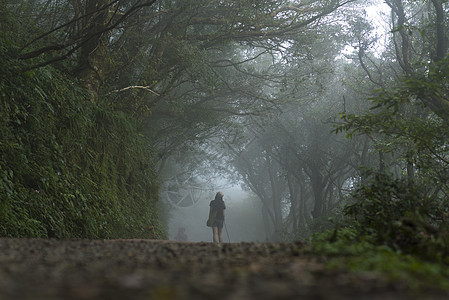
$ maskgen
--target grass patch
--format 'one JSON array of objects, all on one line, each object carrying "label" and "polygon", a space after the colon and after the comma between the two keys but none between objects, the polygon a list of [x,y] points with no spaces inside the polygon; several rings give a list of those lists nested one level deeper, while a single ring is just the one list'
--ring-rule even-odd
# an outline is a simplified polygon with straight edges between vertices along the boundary
[{"label": "grass patch", "polygon": [[310,251],[314,254],[322,256],[328,269],[334,271],[348,272],[364,274],[368,272],[378,275],[392,283],[398,283],[406,288],[414,290],[440,290],[449,291],[449,272],[446,263],[428,261],[416,256],[403,254],[386,246],[373,244],[370,238],[366,236],[360,236],[354,229],[348,228],[338,230],[330,231],[315,236],[310,239],[311,245]]}]

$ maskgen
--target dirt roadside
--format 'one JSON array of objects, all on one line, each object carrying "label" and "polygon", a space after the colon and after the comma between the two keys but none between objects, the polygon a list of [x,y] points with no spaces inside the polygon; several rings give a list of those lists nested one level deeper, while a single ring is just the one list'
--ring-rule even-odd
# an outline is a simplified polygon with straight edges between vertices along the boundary
[{"label": "dirt roadside", "polygon": [[155,299],[159,300],[178,299],[261,299],[383,299],[449,299],[449,295],[434,293],[416,293],[397,284],[392,284],[372,274],[359,276],[343,273],[333,273],[325,269],[319,257],[300,254],[301,244],[272,244],[240,243],[217,245],[210,243],[184,243],[149,240],[64,240],[29,239],[0,239],[0,300],[79,299]]}]

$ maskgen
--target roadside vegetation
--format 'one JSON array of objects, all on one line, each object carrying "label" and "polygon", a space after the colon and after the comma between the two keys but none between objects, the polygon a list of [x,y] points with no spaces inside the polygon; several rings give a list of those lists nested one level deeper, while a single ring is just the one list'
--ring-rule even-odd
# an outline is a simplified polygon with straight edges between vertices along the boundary
[{"label": "roadside vegetation", "polygon": [[92,103],[77,79],[63,72],[60,67],[48,66],[27,71],[31,63],[12,58],[19,48],[18,42],[26,33],[27,28],[20,24],[10,15],[2,15],[2,29],[0,35],[0,100],[0,235],[4,237],[83,238],[109,238],[130,237],[165,238],[165,232],[158,210],[158,181],[153,169],[153,151],[149,140],[140,133],[138,122],[127,114],[114,109],[113,105],[102,100]]},{"label": "roadside vegetation", "polygon": [[[448,289],[449,239],[449,85],[448,2],[439,0],[330,1],[298,1],[100,0],[49,1],[9,0],[0,3],[0,237],[84,238],[167,238],[167,210],[197,204],[196,195],[209,190],[215,177],[243,186],[260,205],[255,206],[263,224],[258,226],[269,242],[311,241],[305,250],[323,258],[330,269],[379,273],[414,287]],[[375,6],[383,10],[374,23],[369,11]]]},{"label": "roadside vegetation", "polygon": [[319,257],[319,260],[325,264],[327,270],[334,272],[337,278],[338,274],[347,273],[357,274],[361,285],[366,280],[380,280],[384,286],[394,285],[397,288],[409,289],[417,292],[436,291],[449,291],[449,283],[448,285],[449,274],[446,263],[439,258],[435,257],[431,259],[414,254],[408,254],[384,245],[380,245],[374,241],[371,236],[361,235],[358,231],[351,227],[339,229],[315,235],[309,242],[311,248],[307,247],[301,252]]}]

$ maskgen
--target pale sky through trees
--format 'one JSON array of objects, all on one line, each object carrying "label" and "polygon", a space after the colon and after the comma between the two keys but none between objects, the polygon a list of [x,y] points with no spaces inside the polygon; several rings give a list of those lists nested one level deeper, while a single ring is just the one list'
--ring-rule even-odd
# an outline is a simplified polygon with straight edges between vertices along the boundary
[{"label": "pale sky through trees", "polygon": [[[178,228],[182,227],[186,228],[190,241],[204,241],[210,239],[210,230],[204,225],[207,217],[209,206],[208,206],[214,195],[212,194],[205,198],[207,199],[202,199],[192,207],[171,208],[171,214],[168,226],[170,239],[177,234]],[[388,22],[389,8],[384,2],[380,1],[372,1],[374,4],[365,8],[367,19],[372,20],[373,24],[377,29],[372,34],[378,36],[378,41],[373,47],[379,55],[383,51],[385,43],[385,39],[388,38],[389,29],[387,25]],[[225,200],[228,204],[228,214],[238,214],[234,216],[234,222],[239,223],[242,218],[238,216],[239,213],[233,209],[233,206],[246,201],[249,193],[244,192],[239,185],[234,185],[227,182],[215,182],[217,188],[216,192],[220,190],[225,193]],[[249,241],[261,240],[259,236],[252,237],[243,233],[242,237]],[[348,45],[343,54],[350,54],[356,49]],[[236,234],[230,238],[234,241],[238,241]]]},{"label": "pale sky through trees", "polygon": [[[376,28],[372,34],[377,36],[377,41],[373,48],[375,51],[372,52],[376,55],[379,55],[385,48],[386,40],[391,29],[388,26],[388,17],[390,10],[387,4],[380,0],[376,0],[371,6],[364,7],[368,20],[371,20],[371,24]],[[352,45],[347,45],[343,51],[343,55],[347,55],[353,53],[355,49]]]},{"label": "pale sky through trees", "polygon": [[390,11],[390,9],[387,4],[382,1],[377,1],[378,3],[374,5],[367,7],[366,10],[369,19],[372,20],[372,24],[376,27],[375,34],[379,37],[376,48],[381,52],[384,47],[386,38],[390,30],[388,27],[386,17],[387,19]]}]

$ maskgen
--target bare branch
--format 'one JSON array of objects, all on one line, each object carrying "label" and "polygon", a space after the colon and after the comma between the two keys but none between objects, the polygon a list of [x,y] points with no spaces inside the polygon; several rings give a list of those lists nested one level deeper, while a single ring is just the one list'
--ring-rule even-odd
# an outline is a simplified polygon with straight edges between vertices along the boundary
[{"label": "bare branch", "polygon": [[[135,12],[140,9],[144,7],[153,5],[157,0],[151,0],[151,1],[138,5],[132,7],[120,17],[117,21],[112,24],[101,29],[93,32],[88,35],[84,36],[78,37],[67,42],[57,45],[47,46],[31,52],[20,55],[19,58],[23,60],[33,58],[39,56],[44,53],[51,51],[58,50],[62,50],[78,43],[81,41],[85,42],[93,38],[111,30],[115,28]],[[27,47],[38,40],[52,33],[88,16],[105,9],[111,5],[107,5],[94,12],[84,15],[58,27],[40,36],[24,46],[21,50],[25,49]],[[39,68],[40,67],[50,64],[58,60],[66,59],[69,55],[65,54],[55,58],[54,58],[46,62],[39,64]],[[73,49],[68,52],[73,53]],[[79,48],[78,45],[75,49]],[[35,66],[30,69],[36,68]]]},{"label": "bare branch", "polygon": [[[90,16],[103,10],[114,4],[114,2],[111,2],[111,3],[107,5],[102,7],[97,10],[73,19],[72,20],[57,27],[37,37],[26,44],[18,51],[21,52],[28,47],[39,40],[55,32],[76,22],[80,20]],[[25,59],[30,58],[36,56],[30,56],[29,52],[28,54],[21,55],[20,57],[21,59]],[[60,46],[66,47],[66,45],[62,44],[64,45],[59,45],[49,46],[52,47],[62,47]],[[37,52],[39,51],[34,51],[30,53],[39,53]],[[114,1],[117,2],[118,0]],[[24,57],[26,58],[21,58]]]},{"label": "bare branch", "polygon": [[124,88],[110,91],[107,95],[109,95],[113,93],[118,93],[133,89],[138,89],[147,91],[159,97],[161,96],[161,95],[153,90],[148,86],[129,86]]}]

